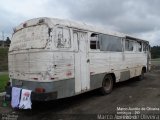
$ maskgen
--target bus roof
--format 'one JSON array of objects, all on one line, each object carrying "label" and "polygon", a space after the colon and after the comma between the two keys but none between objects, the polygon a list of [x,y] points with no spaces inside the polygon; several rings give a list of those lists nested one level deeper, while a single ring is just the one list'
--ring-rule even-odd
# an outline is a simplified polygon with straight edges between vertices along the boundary
[{"label": "bus roof", "polygon": [[134,37],[127,34],[122,33],[108,30],[103,28],[98,27],[85,24],[85,23],[74,21],[67,20],[55,18],[41,17],[40,18],[36,18],[28,20],[16,27],[15,30],[17,31],[24,28],[24,25],[30,26],[34,26],[38,24],[42,24],[39,22],[42,22],[50,27],[54,27],[55,25],[59,25],[66,26],[81,30],[89,31],[99,33],[111,35],[119,37],[128,38],[133,39],[131,40],[141,41],[148,42],[148,41]]}]

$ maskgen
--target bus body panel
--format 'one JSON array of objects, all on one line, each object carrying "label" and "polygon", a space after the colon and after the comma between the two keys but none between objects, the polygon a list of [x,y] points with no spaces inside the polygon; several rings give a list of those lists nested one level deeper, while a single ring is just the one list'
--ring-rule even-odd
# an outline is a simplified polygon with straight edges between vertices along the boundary
[{"label": "bus body panel", "polygon": [[[124,81],[131,78],[141,75],[142,69],[145,68],[149,70],[150,60],[149,51],[144,51],[142,50],[139,52],[136,51],[138,44],[135,42],[141,42],[141,47],[142,47],[149,42],[137,39],[133,40],[135,45],[137,45],[134,49],[136,50],[128,51],[125,50],[125,43],[127,35],[119,33],[107,31],[82,24],[62,20],[45,18],[36,18],[38,19],[33,19],[26,22],[17,27],[12,39],[8,57],[9,59],[9,72],[11,87],[18,87],[31,90],[33,95],[32,98],[34,100],[39,100],[44,101],[68,97],[76,95],[84,92],[102,87],[102,82],[104,78],[107,74],[112,74],[116,82]],[[115,51],[104,51],[99,49],[92,49],[90,45],[91,45],[91,33],[110,35],[108,36],[115,36],[120,38],[123,50],[119,52]],[[36,88],[42,88],[46,91],[43,93],[37,93]]]},{"label": "bus body panel", "polygon": [[79,35],[76,37],[78,37],[79,49],[77,53],[75,53],[75,91],[76,93],[80,93],[90,89],[90,80],[89,65],[89,59],[88,55],[87,42],[87,34],[82,32],[75,32]]}]

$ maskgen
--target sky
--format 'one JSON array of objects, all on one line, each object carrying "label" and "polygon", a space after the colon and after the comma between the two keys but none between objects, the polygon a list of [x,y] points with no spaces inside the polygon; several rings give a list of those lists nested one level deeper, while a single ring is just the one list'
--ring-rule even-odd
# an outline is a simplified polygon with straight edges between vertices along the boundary
[{"label": "sky", "polygon": [[124,33],[150,41],[151,46],[160,45],[160,0],[1,0],[0,5],[0,39],[2,39],[2,32],[4,32],[5,38],[12,35],[14,27],[25,21],[29,19],[40,17],[50,17],[54,18],[67,19],[75,21],[84,22],[91,25],[99,27],[103,27],[112,31],[116,31]]}]

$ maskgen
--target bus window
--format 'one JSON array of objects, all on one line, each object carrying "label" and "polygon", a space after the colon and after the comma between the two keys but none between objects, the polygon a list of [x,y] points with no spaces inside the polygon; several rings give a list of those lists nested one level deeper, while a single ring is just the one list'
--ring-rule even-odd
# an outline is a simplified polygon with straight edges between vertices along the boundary
[{"label": "bus window", "polygon": [[140,42],[136,42],[137,46],[137,51],[140,52],[142,51],[142,43]]},{"label": "bus window", "polygon": [[143,51],[148,51],[148,47],[147,43],[143,43]]},{"label": "bus window", "polygon": [[134,42],[130,40],[125,40],[125,51],[133,51],[133,46]]},{"label": "bus window", "polygon": [[73,33],[73,37],[75,44],[74,43],[74,48],[77,52],[79,48],[78,33],[74,31]]},{"label": "bus window", "polygon": [[70,48],[71,46],[71,41],[70,32],[69,28],[66,28],[58,27],[56,31],[56,38],[55,43],[57,48]]},{"label": "bus window", "polygon": [[92,33],[90,39],[90,49],[99,49],[99,41],[98,34]]},{"label": "bus window", "polygon": [[103,51],[109,51],[122,52],[122,39],[119,37],[108,35],[101,34],[100,37],[100,50]]}]

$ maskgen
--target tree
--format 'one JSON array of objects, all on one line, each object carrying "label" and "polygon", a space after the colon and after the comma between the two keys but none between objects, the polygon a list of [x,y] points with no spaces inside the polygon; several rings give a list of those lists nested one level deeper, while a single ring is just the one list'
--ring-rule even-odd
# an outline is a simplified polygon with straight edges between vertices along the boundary
[{"label": "tree", "polygon": [[11,41],[9,37],[7,37],[5,43],[8,45],[10,45]]},{"label": "tree", "polygon": [[151,48],[151,55],[153,59],[156,58],[160,58],[160,46],[154,46],[152,47]]}]

